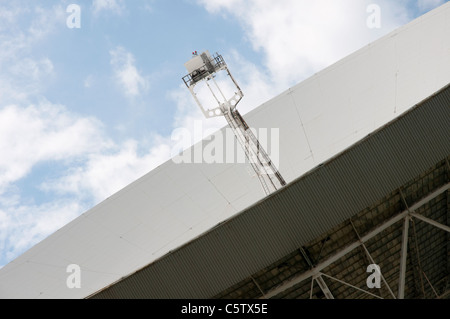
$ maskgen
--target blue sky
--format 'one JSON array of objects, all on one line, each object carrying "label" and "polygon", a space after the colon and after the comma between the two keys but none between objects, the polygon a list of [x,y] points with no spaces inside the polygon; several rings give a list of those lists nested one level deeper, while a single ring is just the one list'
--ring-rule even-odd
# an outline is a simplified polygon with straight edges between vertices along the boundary
[{"label": "blue sky", "polygon": [[[192,50],[221,52],[246,95],[239,106],[244,114],[274,96],[400,26],[446,2],[441,0],[398,1],[332,0],[302,1],[298,0],[59,0],[48,1],[0,0],[0,267],[89,209],[173,156],[174,139],[171,134],[180,127],[192,130],[201,121],[205,130],[218,129],[226,124],[223,119],[205,120],[180,78],[185,75],[184,63],[190,59]],[[71,3],[80,6],[80,28],[68,28],[66,21],[71,14],[65,11]],[[371,3],[381,8],[380,28],[370,28],[366,22],[372,13],[366,10]]]}]

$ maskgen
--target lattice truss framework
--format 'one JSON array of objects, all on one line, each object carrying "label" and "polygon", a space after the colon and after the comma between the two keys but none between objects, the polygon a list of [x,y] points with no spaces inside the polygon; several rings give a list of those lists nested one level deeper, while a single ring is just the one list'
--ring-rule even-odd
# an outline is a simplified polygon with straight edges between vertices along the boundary
[{"label": "lattice truss framework", "polygon": [[[370,299],[374,298],[389,299],[409,299],[450,298],[450,167],[448,157],[410,182],[395,190],[379,201],[318,238],[268,267],[259,271],[248,278],[222,292],[213,298],[236,299],[260,298],[315,299],[333,298],[340,299]],[[366,272],[369,264],[377,264],[381,271],[381,288],[368,289],[367,280],[371,273]]]}]

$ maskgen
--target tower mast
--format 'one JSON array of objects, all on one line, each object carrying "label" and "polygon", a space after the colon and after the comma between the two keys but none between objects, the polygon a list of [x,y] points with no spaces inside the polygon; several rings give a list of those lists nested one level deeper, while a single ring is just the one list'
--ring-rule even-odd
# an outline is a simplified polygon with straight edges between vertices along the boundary
[{"label": "tower mast", "polygon": [[[244,96],[242,91],[234,78],[231,74],[222,56],[217,53],[212,57],[207,50],[199,55],[195,50],[192,58],[184,65],[190,73],[182,78],[184,82],[202,111],[206,118],[224,116],[226,120],[243,149],[248,160],[256,174],[266,195],[267,195],[286,185],[285,181],[262,146],[237,109],[237,105]],[[218,105],[212,108],[205,108],[200,101],[195,91],[196,85],[202,82],[205,83]],[[225,71],[237,90],[232,97],[227,98],[215,79],[217,73]],[[213,87],[217,89],[215,94]]]}]

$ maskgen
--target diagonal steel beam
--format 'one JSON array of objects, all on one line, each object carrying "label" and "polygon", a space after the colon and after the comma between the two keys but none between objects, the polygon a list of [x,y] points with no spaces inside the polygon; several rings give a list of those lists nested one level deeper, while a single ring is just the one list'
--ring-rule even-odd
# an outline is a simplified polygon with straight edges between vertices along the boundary
[{"label": "diagonal steel beam", "polygon": [[[327,299],[334,299],[334,297],[331,292],[327,285],[320,274],[318,275],[313,277],[313,282],[314,280],[317,282],[320,289]],[[300,247],[299,249],[303,256],[303,257],[311,268],[315,267],[306,253],[303,247]]]},{"label": "diagonal steel beam", "polygon": [[313,268],[293,278],[287,282],[266,293],[265,298],[269,299],[290,288],[307,279],[320,273],[320,271],[332,264],[347,254],[360,246],[363,242],[367,241],[394,224],[398,222],[407,216],[408,212],[408,210],[392,218],[378,227],[368,234],[361,238],[361,241],[356,241],[317,265]]},{"label": "diagonal steel beam", "polygon": [[404,220],[403,232],[402,237],[402,241],[400,267],[400,274],[398,290],[398,298],[400,299],[404,299],[405,281],[406,270],[407,252],[408,239],[409,227],[410,220],[409,216],[406,216]]},{"label": "diagonal steel beam", "polygon": [[[362,243],[362,246],[365,252],[365,253],[371,264],[377,264],[372,257],[364,243]],[[386,280],[384,276],[381,273],[381,278],[386,286],[389,292],[392,296],[395,300],[396,298],[396,297],[393,292]],[[350,220],[350,221],[354,231],[356,234],[359,240],[361,241],[361,238],[356,228],[351,219]]]},{"label": "diagonal steel beam", "polygon": [[262,295],[263,297],[265,294],[261,287],[258,283],[253,276],[250,276],[251,279]]},{"label": "diagonal steel beam", "polygon": [[318,274],[324,269],[358,247],[363,243],[366,242],[394,224],[404,219],[412,211],[416,210],[433,199],[449,189],[450,189],[450,183],[447,183],[419,201],[406,210],[377,227],[357,241],[349,245],[320,263],[313,268],[303,273],[296,276],[268,292],[266,294],[263,298],[269,299],[298,284],[309,278]]},{"label": "diagonal steel beam", "polygon": [[419,276],[420,281],[420,285],[422,294],[424,299],[426,295],[425,292],[423,278],[423,272],[421,264],[420,253],[418,242],[418,238],[415,225],[416,224],[414,219],[411,219],[412,224],[413,228],[414,241],[415,245],[415,250],[417,261],[417,265],[418,271],[415,266],[413,269],[415,272],[415,277]]},{"label": "diagonal steel beam", "polygon": [[443,230],[450,233],[450,227],[437,222],[431,219],[425,217],[419,214],[415,213],[411,213],[410,215],[433,226],[434,226]]},{"label": "diagonal steel beam", "polygon": [[[448,190],[446,196],[447,194],[447,224],[450,225],[450,190]],[[450,233],[447,233],[447,256],[450,256]],[[447,273],[450,274],[450,257],[448,258],[447,259]],[[447,280],[447,287],[450,287],[450,275],[448,275]],[[448,178],[450,181],[450,164],[448,164],[448,160],[447,158],[447,162],[449,170],[449,178]],[[449,290],[446,292],[450,292],[450,288]]]},{"label": "diagonal steel beam", "polygon": [[436,299],[443,299],[447,297],[447,295],[450,295],[450,290],[448,290],[445,292]]},{"label": "diagonal steel beam", "polygon": [[329,288],[325,282],[322,276],[322,274],[318,274],[316,277],[315,275],[315,279],[319,286],[322,291],[327,299],[334,299],[334,297]]},{"label": "diagonal steel beam", "polygon": [[385,299],[381,297],[371,293],[363,289],[357,287],[348,283],[331,276],[327,275],[322,273],[321,275],[329,278],[343,284],[353,288],[364,293],[372,296],[379,299]]}]

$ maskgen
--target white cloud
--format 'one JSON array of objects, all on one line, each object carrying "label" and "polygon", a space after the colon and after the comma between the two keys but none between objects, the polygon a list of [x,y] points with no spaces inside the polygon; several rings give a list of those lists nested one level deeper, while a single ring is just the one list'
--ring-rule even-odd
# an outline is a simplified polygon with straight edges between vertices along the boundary
[{"label": "white cloud", "polygon": [[72,194],[78,196],[82,196],[93,197],[95,202],[97,203],[107,198],[170,158],[170,142],[165,139],[159,138],[154,141],[154,145],[144,154],[140,154],[138,142],[130,139],[120,145],[114,145],[109,151],[94,153],[88,156],[85,165],[72,168],[67,175],[52,181],[48,181],[42,184],[42,189],[61,194]]},{"label": "white cloud", "polygon": [[143,8],[146,12],[153,13],[154,13],[154,9],[150,4],[146,3]]},{"label": "white cloud", "polygon": [[[177,106],[176,112],[174,116],[172,138],[170,142],[174,145],[171,153],[172,157],[179,154],[180,151],[187,149],[194,144],[199,142],[223,127],[227,127],[227,123],[223,116],[208,118],[205,117],[189,91],[183,83],[178,88],[173,90],[168,93],[168,98],[172,100]],[[281,83],[276,83],[272,82],[267,74],[256,66],[253,62],[246,60],[236,49],[232,49],[223,53],[223,56],[233,76],[244,93],[244,97],[238,105],[239,112],[244,115],[277,94],[286,89]],[[194,88],[198,98],[203,106],[210,107],[217,104],[211,93],[206,86],[200,83]],[[220,75],[216,75],[215,80],[221,89],[227,97],[231,97],[236,90],[230,78],[229,78],[223,70]],[[188,138],[183,134],[189,134]]]},{"label": "white cloud", "polygon": [[37,243],[78,216],[84,208],[74,201],[67,201],[58,200],[40,206],[34,205],[22,205],[20,204],[12,206],[0,207],[0,260],[11,260],[26,250],[31,246]]},{"label": "white cloud", "polygon": [[[85,209],[81,203],[98,202],[106,198],[170,158],[172,141],[167,137],[155,137],[151,146],[144,149],[140,142],[130,139],[120,143],[109,140],[102,131],[102,124],[94,119],[72,114],[64,107],[45,101],[36,105],[22,103],[29,95],[39,91],[39,83],[54,72],[52,63],[48,58],[36,59],[22,55],[16,58],[18,52],[30,51],[31,45],[51,31],[44,28],[45,14],[41,13],[27,33],[19,32],[0,41],[0,64],[3,73],[6,67],[8,76],[0,75],[0,161],[0,260],[5,257],[10,260],[22,251],[45,237],[75,217]],[[232,48],[223,54],[245,95],[239,107],[243,114],[295,83],[328,65],[396,26],[403,24],[408,19],[408,13],[401,6],[386,0],[378,1],[383,11],[383,31],[369,30],[365,23],[367,16],[365,1],[347,0],[347,5],[337,0],[308,1],[290,0],[281,1],[257,0],[202,0],[201,2],[211,13],[233,15],[242,24],[245,36],[253,46],[264,54],[265,68],[258,68]],[[14,189],[14,183],[27,176],[36,164],[45,161],[57,161],[66,163],[66,171],[59,171],[53,180],[39,181],[41,190],[57,197],[53,202],[36,205],[23,202],[22,194]],[[115,79],[127,97],[137,97],[148,90],[149,80],[138,70],[133,54],[118,46],[110,54]],[[210,132],[225,126],[226,122],[221,118],[210,120],[205,119],[186,87],[181,87],[168,94],[179,106],[172,126],[188,128],[191,132],[198,121],[202,121],[204,132]],[[121,14],[124,9],[123,1],[105,0],[94,0],[92,9],[95,14],[105,11]],[[23,85],[23,74],[32,73],[26,92],[20,89]],[[8,21],[15,21],[15,10],[0,14]],[[84,83],[86,87],[92,86],[92,77],[88,76]],[[0,28],[12,28],[0,22]],[[4,104],[9,99],[18,103]],[[63,197],[70,198],[66,200],[57,199]]]},{"label": "white cloud", "polygon": [[[184,141],[183,145],[183,149],[186,149],[227,124],[222,117],[206,119],[201,112],[198,105],[194,102],[192,97],[186,87],[179,86],[181,87],[169,93],[169,97],[177,104],[177,110],[174,119],[173,125],[174,143],[179,139]],[[179,136],[178,131],[184,132],[189,131],[191,136],[188,140],[184,140],[182,136]],[[172,151],[170,155],[175,156],[182,150],[177,149]]]},{"label": "white cloud", "polygon": [[14,27],[16,22],[17,17],[22,13],[24,9],[18,6],[11,7],[1,6],[0,9],[0,32],[7,31],[5,30],[13,31]]},{"label": "white cloud", "polygon": [[102,11],[109,11],[119,15],[123,13],[124,7],[125,9],[124,4],[122,0],[117,0],[119,1],[113,0],[94,0],[92,5],[94,14],[98,14]]},{"label": "white cloud", "polygon": [[318,1],[298,0],[235,0],[231,1],[215,0],[198,0],[209,12],[226,14],[234,17],[242,24],[244,31],[244,37],[248,39],[256,51],[262,52],[265,58],[264,63],[274,83],[278,83],[286,87],[296,83],[353,52],[391,30],[407,21],[408,13],[401,4],[397,4],[384,0],[377,2],[382,9],[382,30],[369,29],[366,23],[368,16],[366,10],[371,1],[351,0],[322,0]]},{"label": "white cloud", "polygon": [[59,28],[65,28],[67,15],[66,17],[65,9],[60,5],[56,5],[49,9],[45,9],[40,7],[35,7],[33,15],[33,19],[30,26],[28,30],[30,35],[34,38],[34,42],[35,41],[44,37],[53,32]]},{"label": "white cloud", "polygon": [[53,63],[47,58],[42,59],[38,61],[29,58],[25,58],[19,61],[10,68],[11,74],[16,78],[24,79],[26,77],[27,81],[36,82],[40,80],[44,77],[48,76],[52,74],[54,69]]},{"label": "white cloud", "polygon": [[[37,93],[49,82],[48,80],[55,75],[52,61],[48,57],[42,56],[37,57],[33,56],[33,48],[50,35],[55,33],[59,29],[65,28],[65,18],[64,11],[60,5],[57,5],[47,9],[37,6],[32,9],[18,1],[0,5],[0,91],[0,107],[13,103],[26,102],[29,97]],[[6,21],[1,21],[3,16]]]},{"label": "white cloud", "polygon": [[[172,143],[176,144],[177,148],[182,144],[183,149],[186,149],[224,127],[228,125],[223,116],[206,119],[189,91],[183,83],[178,88],[173,90],[168,93],[168,98],[172,100],[178,106],[174,117]],[[238,106],[239,112],[244,115],[277,94],[287,88],[280,83],[274,83],[267,74],[252,62],[247,60],[236,49],[232,49],[223,53],[223,56],[233,76],[245,95]],[[205,85],[201,83],[196,86],[195,90],[197,97],[204,107],[210,107],[216,103],[212,95]],[[215,79],[218,85],[227,97],[231,97],[236,90],[230,78],[222,71],[221,76],[217,75]],[[180,135],[184,132],[190,132],[190,139],[186,139]],[[182,150],[174,148],[172,151],[172,156],[176,155]]]},{"label": "white cloud", "polygon": [[[23,107],[12,105],[0,109],[0,185],[0,260],[10,261],[23,251],[46,237],[79,215],[89,207],[100,202],[134,181],[165,161],[170,159],[170,139],[156,136],[152,141],[152,146],[143,150],[142,143],[131,139],[117,145],[103,134],[101,122],[93,118],[81,117],[71,113],[64,107],[44,101],[40,104]],[[16,185],[19,180],[27,177],[36,165],[43,162],[59,164],[64,167],[54,171],[52,180],[47,176],[40,181],[33,181],[35,188],[51,196],[54,200],[35,205],[33,195],[23,193]]]},{"label": "white cloud", "polygon": [[116,79],[123,89],[125,95],[129,97],[135,97],[139,95],[147,90],[149,86],[149,80],[143,77],[140,73],[136,67],[135,63],[135,59],[132,53],[129,52],[122,47],[118,47],[110,51],[111,60],[110,62],[113,67],[114,73]]},{"label": "white cloud", "polygon": [[91,73],[91,75],[89,75],[85,78],[84,83],[83,82],[85,88],[91,88],[94,83],[94,77]]},{"label": "white cloud", "polygon": [[96,152],[108,146],[108,142],[103,139],[100,128],[101,124],[93,118],[84,118],[71,114],[62,106],[54,105],[44,101],[39,105],[32,105],[25,108],[13,105],[0,109],[0,155],[0,192],[12,183],[17,181],[27,175],[33,167],[40,162],[52,160],[65,160],[72,159],[90,152]]},{"label": "white cloud", "polygon": [[13,58],[9,57],[9,58],[2,57],[0,52],[0,67],[2,71],[0,74],[0,108],[11,103],[26,103],[28,98],[41,90],[49,81],[55,77],[54,67],[52,61],[47,58],[35,59],[28,57],[19,58],[21,55],[15,50],[17,55]]},{"label": "white cloud", "polygon": [[260,68],[251,61],[246,60],[239,52],[233,49],[229,51],[225,59],[234,77],[244,93],[244,97],[239,105],[239,109],[242,114],[245,114],[288,88],[282,82],[278,83],[272,80],[270,74],[265,70]]},{"label": "white cloud", "polygon": [[212,0],[214,1],[199,0],[199,3],[203,4],[208,11],[213,13],[217,13],[223,10],[229,11],[236,10],[236,8],[241,8],[241,7],[244,3],[244,1],[240,0]]},{"label": "white cloud", "polygon": [[[93,204],[103,200],[169,158],[170,150],[166,140],[155,137],[154,146],[143,151],[139,142],[131,139],[123,143],[116,143],[105,136],[102,123],[96,119],[72,113],[65,106],[52,103],[41,95],[49,79],[58,76],[51,60],[45,56],[33,57],[33,49],[49,36],[60,22],[65,31],[65,12],[59,7],[44,9],[37,7],[31,8],[9,3],[7,8],[0,4],[0,57],[0,252],[0,264],[9,261],[77,216]],[[127,96],[134,97],[148,89],[148,82],[137,69],[133,55],[120,47],[111,52],[111,63],[114,69],[116,78]],[[52,177],[40,175],[29,177],[36,167],[43,164],[56,163]],[[96,2],[98,10],[115,10],[121,7],[121,2],[108,2]],[[27,187],[35,190],[31,193],[20,188],[18,183],[28,178]],[[90,87],[93,83],[93,76],[87,76],[84,85]],[[45,192],[52,200],[46,202],[44,195],[38,191]]]},{"label": "white cloud", "polygon": [[[0,261],[11,261],[27,249],[36,244],[83,213],[90,207],[104,200],[164,162],[170,159],[170,140],[158,136],[154,141],[154,145],[143,154],[139,150],[139,143],[134,140],[129,140],[120,145],[112,144],[106,149],[99,151],[92,150],[80,155],[78,162],[72,162],[71,168],[53,180],[44,180],[40,185],[40,189],[56,198],[52,201],[38,205],[22,203],[32,201],[30,198],[22,198],[19,189],[13,186],[8,188],[7,192],[0,194]],[[26,158],[16,158],[20,163],[27,162]],[[23,167],[19,164],[19,173],[23,172]],[[74,160],[67,154],[66,160]],[[63,153],[63,149],[57,150]]]},{"label": "white cloud", "polygon": [[[44,40],[55,30],[56,23],[60,17],[54,14],[59,8],[45,10],[38,7],[32,10],[25,7],[19,9],[15,7],[0,11],[8,24],[0,23],[0,98],[0,263],[8,262],[80,214],[93,204],[105,199],[168,158],[164,154],[171,154],[164,143],[156,141],[154,147],[143,154],[139,153],[138,141],[131,140],[122,144],[117,144],[105,136],[102,123],[94,118],[71,113],[65,106],[51,103],[41,95],[49,78],[58,76],[51,60],[43,55],[37,58],[32,55],[33,48]],[[137,70],[133,55],[120,47],[111,52],[111,60],[117,79],[128,96],[135,96],[146,90],[148,83]],[[55,163],[58,168],[52,172],[52,180],[47,176],[38,176],[41,180],[27,180],[27,185],[36,192],[30,193],[18,187],[18,182],[28,178],[37,166],[43,163]],[[47,202],[37,194],[40,189],[53,199]],[[84,84],[89,87],[93,84],[93,76],[88,76]],[[29,27],[16,27],[21,20],[28,21]],[[64,18],[60,25],[65,28]]]}]

